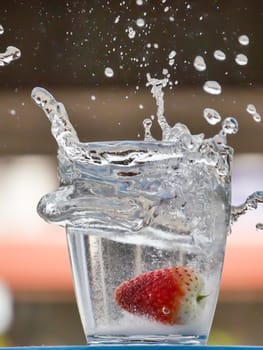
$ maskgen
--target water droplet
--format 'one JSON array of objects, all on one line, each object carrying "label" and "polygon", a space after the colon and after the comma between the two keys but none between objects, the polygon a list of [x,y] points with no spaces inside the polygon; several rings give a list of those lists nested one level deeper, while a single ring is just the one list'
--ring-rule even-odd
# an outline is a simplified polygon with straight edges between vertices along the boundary
[{"label": "water droplet", "polygon": [[114,22],[115,24],[119,22],[120,16],[120,15],[116,17]]},{"label": "water droplet", "polygon": [[209,108],[205,108],[203,112],[203,115],[206,121],[211,125],[215,125],[221,121],[221,117],[219,113],[214,109]]},{"label": "water droplet", "polygon": [[141,103],[139,106],[140,109],[143,109],[144,107]]},{"label": "water droplet", "polygon": [[222,129],[225,134],[236,134],[238,131],[238,123],[236,119],[232,117],[225,118],[222,124]]},{"label": "water droplet", "polygon": [[169,65],[172,66],[174,65],[175,61],[174,59],[170,59],[169,61]]},{"label": "water droplet", "polygon": [[15,116],[16,114],[16,110],[14,109],[9,109],[8,111],[10,115]]},{"label": "water droplet", "polygon": [[247,112],[253,115],[254,114],[257,112],[256,109],[255,105],[251,104],[248,104],[246,110]]},{"label": "water droplet", "polygon": [[246,55],[242,54],[237,54],[235,58],[235,61],[238,65],[243,66],[247,64],[248,63],[248,59]]},{"label": "water droplet", "polygon": [[169,59],[173,59],[176,55],[176,51],[174,50],[173,50],[169,53],[168,57]]},{"label": "water droplet", "polygon": [[18,48],[11,46],[9,46],[5,49],[7,50],[3,53],[0,53],[0,66],[4,66],[10,63],[15,60],[19,59],[21,56],[21,52]]},{"label": "water droplet", "polygon": [[242,35],[238,37],[238,40],[241,45],[245,46],[249,44],[249,37],[246,35]]},{"label": "water droplet", "polygon": [[0,34],[1,36],[4,32],[4,29],[2,25],[0,23]]},{"label": "water droplet", "polygon": [[112,78],[114,76],[114,72],[112,68],[108,67],[106,67],[104,71],[105,76],[109,78]]},{"label": "water droplet", "polygon": [[159,48],[159,44],[158,43],[154,43],[153,46],[156,50],[157,49]]},{"label": "water droplet", "polygon": [[143,126],[145,130],[144,140],[147,141],[152,141],[155,139],[152,136],[150,129],[151,129],[152,124],[152,120],[149,118],[147,118],[143,120]]},{"label": "water droplet", "polygon": [[226,57],[225,53],[221,50],[215,50],[214,53],[215,60],[216,59],[220,61],[224,61],[226,58]]},{"label": "water droplet", "polygon": [[205,71],[206,69],[206,64],[203,57],[201,56],[196,56],[193,63],[194,66],[197,71]]},{"label": "water droplet", "polygon": [[139,6],[143,5],[143,0],[136,0],[136,4]]},{"label": "water droplet", "polygon": [[220,84],[216,81],[206,81],[204,85],[203,86],[203,90],[207,93],[215,95],[217,95],[221,94],[222,90],[222,88]]},{"label": "water droplet", "polygon": [[96,100],[96,96],[95,95],[91,95],[91,100],[95,101]]},{"label": "water droplet", "polygon": [[136,36],[136,32],[132,27],[128,27],[128,36],[131,40],[132,39]]},{"label": "water droplet", "polygon": [[145,24],[145,20],[142,18],[138,18],[136,21],[136,25],[139,27],[143,27]]},{"label": "water droplet", "polygon": [[253,114],[252,117],[255,122],[261,122],[261,115],[260,114],[256,112],[256,113]]}]

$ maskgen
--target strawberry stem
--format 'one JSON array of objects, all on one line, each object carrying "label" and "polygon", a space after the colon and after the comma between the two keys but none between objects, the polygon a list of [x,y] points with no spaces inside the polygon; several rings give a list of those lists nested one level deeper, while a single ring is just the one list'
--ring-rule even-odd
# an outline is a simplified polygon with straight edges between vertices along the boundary
[{"label": "strawberry stem", "polygon": [[198,295],[196,300],[198,304],[199,303],[203,300],[203,299],[207,297],[209,295]]}]

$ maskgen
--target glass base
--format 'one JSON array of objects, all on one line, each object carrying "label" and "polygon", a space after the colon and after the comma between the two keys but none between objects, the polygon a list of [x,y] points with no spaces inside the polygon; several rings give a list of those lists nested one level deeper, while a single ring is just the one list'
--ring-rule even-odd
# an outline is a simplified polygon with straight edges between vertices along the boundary
[{"label": "glass base", "polygon": [[161,335],[146,335],[148,336],[143,335],[141,336],[137,335],[135,336],[89,336],[87,339],[88,344],[93,345],[121,345],[119,346],[126,345],[156,345],[161,346],[170,345],[174,346],[175,345],[206,345],[207,341],[207,336],[198,336],[176,335],[163,336]]}]

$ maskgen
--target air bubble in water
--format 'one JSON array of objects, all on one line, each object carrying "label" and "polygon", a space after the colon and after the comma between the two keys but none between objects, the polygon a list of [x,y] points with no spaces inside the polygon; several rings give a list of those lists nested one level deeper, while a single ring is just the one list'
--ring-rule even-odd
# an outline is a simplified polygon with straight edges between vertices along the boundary
[{"label": "air bubble in water", "polygon": [[218,60],[219,61],[223,61],[227,58],[226,57],[225,53],[221,50],[215,50],[214,53],[214,58]]},{"label": "air bubble in water", "polygon": [[238,40],[241,45],[245,46],[249,44],[249,37],[246,35],[242,35],[238,37]]},{"label": "air bubble in water", "polygon": [[203,90],[207,93],[215,95],[217,95],[221,94],[222,90],[222,88],[220,84],[216,81],[206,81],[204,85],[203,86]]},{"label": "air bubble in water", "polygon": [[193,63],[194,67],[197,71],[205,71],[206,69],[206,64],[203,57],[201,56],[196,56]]},{"label": "air bubble in water", "polygon": [[138,18],[136,21],[136,25],[139,27],[143,27],[145,24],[145,20],[142,18]]},{"label": "air bubble in water", "polygon": [[238,131],[238,123],[236,119],[232,117],[229,117],[225,119],[222,124],[222,129],[225,134],[236,134]]},{"label": "air bubble in water", "polygon": [[215,125],[221,121],[221,117],[219,113],[214,109],[209,108],[205,108],[203,112],[203,115],[206,121],[211,125]]},{"label": "air bubble in water", "polygon": [[0,34],[1,36],[4,32],[4,29],[2,25],[0,23]]},{"label": "air bubble in water", "polygon": [[106,67],[104,71],[105,76],[109,78],[113,77],[114,76],[114,72],[112,68],[108,67]]},{"label": "air bubble in water", "polygon": [[255,105],[251,104],[248,104],[246,110],[248,113],[253,115],[254,114],[257,112],[256,109]]},{"label": "air bubble in water", "polygon": [[248,59],[246,55],[244,54],[237,54],[235,58],[235,61],[238,65],[243,66],[247,64],[248,63]]}]

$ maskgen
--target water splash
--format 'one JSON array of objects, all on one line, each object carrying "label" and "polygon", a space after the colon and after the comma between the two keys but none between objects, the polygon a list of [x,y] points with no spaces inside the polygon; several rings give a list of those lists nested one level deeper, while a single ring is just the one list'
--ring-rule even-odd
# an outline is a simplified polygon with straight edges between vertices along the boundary
[{"label": "water splash", "polygon": [[[253,193],[246,199],[246,201],[245,202],[238,206],[232,206],[231,211],[231,222],[233,223],[237,221],[239,217],[245,214],[249,211],[254,210],[258,208],[258,204],[262,204],[263,202],[263,191],[257,191]],[[257,223],[255,227],[259,230],[263,230],[263,224],[261,223]]]}]

